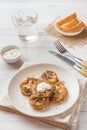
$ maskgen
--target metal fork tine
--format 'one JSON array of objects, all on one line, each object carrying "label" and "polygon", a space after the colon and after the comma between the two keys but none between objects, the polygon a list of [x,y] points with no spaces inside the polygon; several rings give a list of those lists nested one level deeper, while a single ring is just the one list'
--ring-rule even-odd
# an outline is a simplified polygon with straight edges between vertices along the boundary
[{"label": "metal fork tine", "polygon": [[61,41],[57,41],[57,47],[59,44],[59,46],[63,51],[67,51],[65,49],[60,42]]},{"label": "metal fork tine", "polygon": [[65,53],[66,51],[66,50],[62,45],[58,39],[54,44],[57,49],[58,49],[60,53]]},{"label": "metal fork tine", "polygon": [[61,49],[62,49],[63,52],[66,52],[66,50],[60,42],[58,40],[58,44],[59,44]]}]

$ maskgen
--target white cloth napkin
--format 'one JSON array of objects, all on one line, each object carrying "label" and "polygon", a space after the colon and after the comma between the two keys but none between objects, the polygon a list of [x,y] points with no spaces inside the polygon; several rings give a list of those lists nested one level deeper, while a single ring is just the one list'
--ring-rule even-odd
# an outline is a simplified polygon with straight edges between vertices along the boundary
[{"label": "white cloth napkin", "polygon": [[[80,93],[79,97],[77,101],[72,108],[71,108],[67,111],[59,115],[53,117],[45,118],[37,118],[43,121],[56,126],[62,129],[67,130],[75,130],[77,125],[80,112],[81,108],[81,107],[83,103],[86,98],[87,92],[87,80],[85,79],[78,79],[79,84],[80,88]],[[13,112],[17,112],[15,113],[23,114],[21,113],[14,108],[10,103],[8,98],[7,94],[8,93],[4,94],[0,100],[0,108],[3,110],[7,110]],[[30,64],[26,62],[27,63],[24,63],[22,67],[20,69],[24,68],[25,67],[30,65]],[[31,64],[33,64],[32,62]]]}]

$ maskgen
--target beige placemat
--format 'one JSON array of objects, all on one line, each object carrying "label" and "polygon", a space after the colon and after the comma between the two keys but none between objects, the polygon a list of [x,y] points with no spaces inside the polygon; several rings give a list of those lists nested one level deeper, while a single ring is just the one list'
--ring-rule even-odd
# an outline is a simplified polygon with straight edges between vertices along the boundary
[{"label": "beige placemat", "polygon": [[[86,98],[87,90],[87,80],[85,79],[80,79],[78,80],[80,87],[80,94],[78,99],[74,106],[67,111],[57,116],[46,118],[38,118],[38,119],[48,123],[56,126],[62,129],[67,130],[75,130],[75,129],[77,125],[78,120],[81,108],[81,107],[83,103]],[[24,116],[26,115],[24,115],[18,111],[11,105],[8,98],[7,94],[8,93],[4,94],[0,100],[0,107],[2,110],[6,110],[12,112],[16,112],[18,114],[22,114]],[[34,63],[29,64],[31,63],[24,63],[22,67],[19,69],[21,69]]]},{"label": "beige placemat", "polygon": [[49,23],[45,29],[48,34],[62,40],[65,44],[69,47],[77,46],[87,44],[87,24],[83,32],[80,34],[79,35],[70,37],[71,36],[65,36],[59,33],[56,29],[54,25],[55,21],[58,19],[60,19],[60,17],[58,17],[53,20],[53,21]]}]

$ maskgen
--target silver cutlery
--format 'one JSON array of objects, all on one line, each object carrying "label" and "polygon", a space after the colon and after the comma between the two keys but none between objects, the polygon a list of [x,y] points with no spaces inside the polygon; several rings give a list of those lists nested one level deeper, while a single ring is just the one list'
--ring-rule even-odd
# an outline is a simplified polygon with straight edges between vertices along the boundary
[{"label": "silver cutlery", "polygon": [[64,56],[54,51],[49,50],[50,53],[58,58],[58,57],[64,61],[69,64],[83,75],[86,77],[87,77],[87,70],[83,68],[82,68],[79,66],[72,60],[67,57]]},{"label": "silver cutlery", "polygon": [[74,61],[78,63],[82,66],[86,68],[87,68],[87,61],[85,61],[72,55],[70,52],[68,52],[62,44],[60,40],[57,40],[54,44],[55,46],[62,55],[72,58]]}]

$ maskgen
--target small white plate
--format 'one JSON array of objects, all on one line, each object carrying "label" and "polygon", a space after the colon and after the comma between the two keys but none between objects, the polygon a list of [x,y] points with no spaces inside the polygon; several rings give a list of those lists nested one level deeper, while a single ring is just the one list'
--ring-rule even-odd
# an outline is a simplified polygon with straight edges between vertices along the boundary
[{"label": "small white plate", "polygon": [[84,28],[77,32],[70,33],[64,32],[59,29],[56,24],[56,23],[55,21],[55,25],[54,25],[57,31],[61,34],[65,36],[75,36],[81,33],[84,29]]},{"label": "small white plate", "polygon": [[[11,103],[16,109],[24,114],[35,117],[49,117],[54,116],[60,114],[64,112],[73,106],[76,101],[77,101],[79,94],[79,85],[74,75],[73,75],[65,69],[59,66],[53,64],[49,64],[45,63],[47,64],[37,64],[26,67],[23,69],[19,71],[14,75],[9,84],[8,89],[8,96]],[[25,78],[29,76],[32,77],[32,76],[37,77],[39,78],[41,74],[45,71],[48,70],[52,70],[56,72],[60,80],[64,81],[65,84],[68,91],[68,96],[67,100],[60,104],[56,104],[50,105],[49,109],[43,110],[44,111],[34,110],[28,102],[29,98],[30,97],[25,96],[20,92],[20,88],[19,85]]]}]

